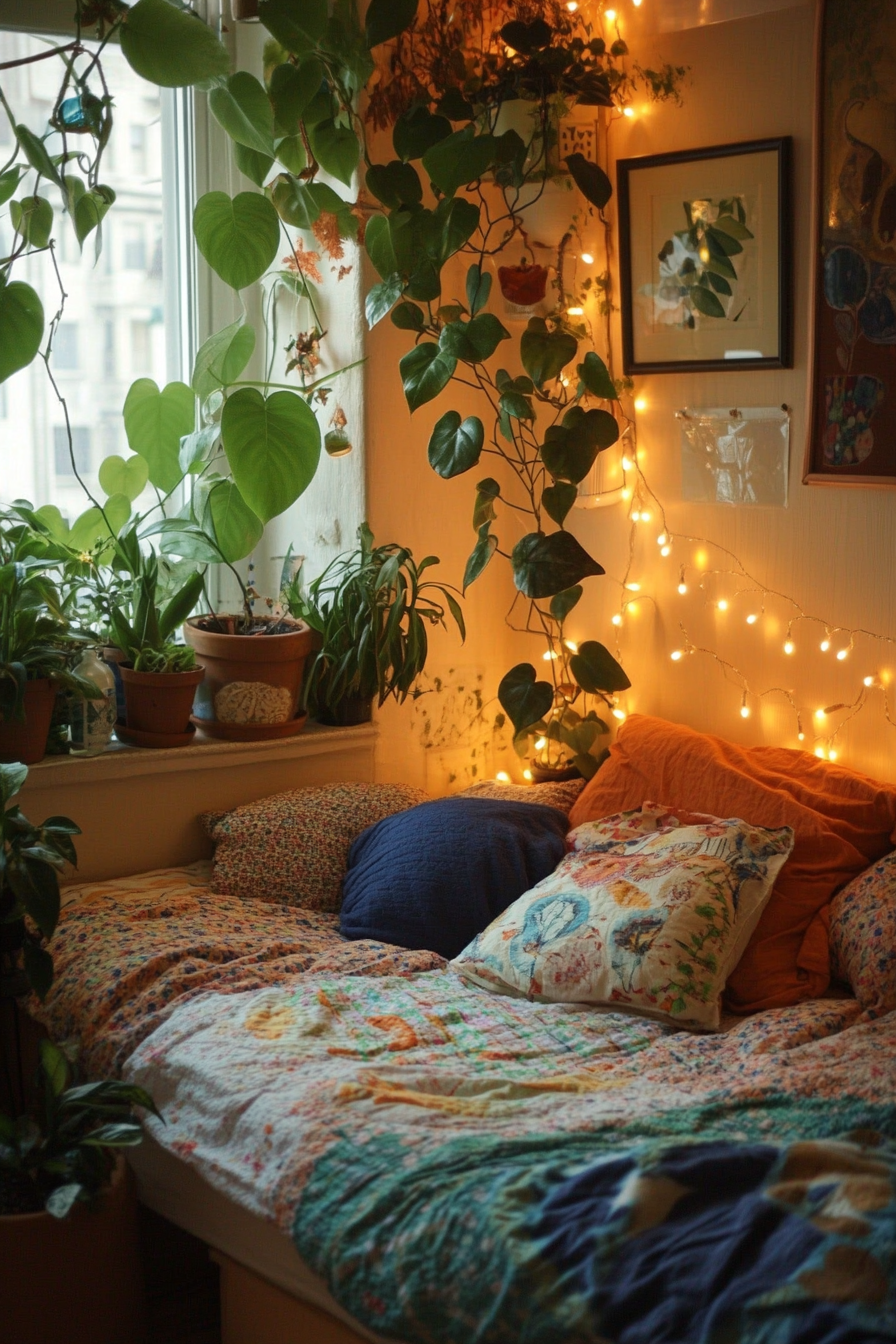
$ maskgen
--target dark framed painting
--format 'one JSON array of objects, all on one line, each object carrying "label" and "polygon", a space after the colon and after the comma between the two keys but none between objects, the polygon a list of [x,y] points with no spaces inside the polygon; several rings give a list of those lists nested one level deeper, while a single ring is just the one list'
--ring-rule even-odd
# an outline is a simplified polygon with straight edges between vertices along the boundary
[{"label": "dark framed painting", "polygon": [[791,256],[791,140],[785,137],[619,160],[617,167],[624,372],[628,373],[698,371],[792,367]]},{"label": "dark framed painting", "polygon": [[820,0],[817,12],[817,48],[818,58],[814,200],[815,221],[810,406],[804,481],[809,484],[896,487],[896,11],[893,0]]}]

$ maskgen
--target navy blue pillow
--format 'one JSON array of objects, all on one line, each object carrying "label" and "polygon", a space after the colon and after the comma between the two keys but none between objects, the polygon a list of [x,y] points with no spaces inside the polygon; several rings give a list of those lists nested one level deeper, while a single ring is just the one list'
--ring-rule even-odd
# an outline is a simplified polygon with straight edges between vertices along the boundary
[{"label": "navy blue pillow", "polygon": [[564,855],[568,818],[563,812],[545,805],[456,797],[425,803],[387,818],[362,832],[352,844],[343,889],[340,930],[347,939],[373,939],[412,949],[428,949],[451,959],[511,903],[554,870]]}]

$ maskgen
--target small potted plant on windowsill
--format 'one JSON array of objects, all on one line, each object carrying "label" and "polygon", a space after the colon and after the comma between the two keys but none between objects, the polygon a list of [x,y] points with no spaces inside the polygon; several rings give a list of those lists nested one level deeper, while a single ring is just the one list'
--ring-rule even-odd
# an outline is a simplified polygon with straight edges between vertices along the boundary
[{"label": "small potted plant on windowsill", "polygon": [[317,647],[305,685],[305,702],[317,722],[344,727],[370,721],[374,699],[380,706],[390,697],[402,704],[425,666],[428,650],[426,624],[446,626],[446,607],[455,621],[462,639],[466,637],[462,611],[449,586],[420,579],[426,569],[439,561],[432,555],[416,564],[410,550],[393,543],[377,546],[366,522],[358,529],[359,549],[339,555],[302,594],[299,575],[284,583],[281,599],[291,614],[301,615],[317,636]]},{"label": "small potted plant on windowsill", "polygon": [[174,643],[172,637],[201,597],[204,576],[199,572],[192,573],[161,610],[157,604],[158,578],[158,558],[152,554],[142,560],[136,584],[136,601],[131,622],[120,605],[113,603],[108,610],[109,624],[117,646],[125,653],[128,660],[120,665],[126,705],[126,724],[117,724],[116,731],[120,739],[134,745],[160,748],[188,745],[195,732],[190,719],[195,692],[205,675],[204,667],[197,664],[194,648]]}]

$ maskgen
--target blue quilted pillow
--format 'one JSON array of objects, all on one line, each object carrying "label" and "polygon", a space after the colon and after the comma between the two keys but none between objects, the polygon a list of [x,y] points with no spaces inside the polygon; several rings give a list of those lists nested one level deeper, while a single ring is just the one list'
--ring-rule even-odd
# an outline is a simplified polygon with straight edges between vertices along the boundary
[{"label": "blue quilted pillow", "polygon": [[425,803],[380,821],[360,834],[352,845],[343,886],[340,929],[347,939],[373,939],[411,949],[428,949],[448,958],[456,957],[469,941],[524,892],[554,871],[566,851],[567,817],[559,810],[545,806],[488,799],[454,797]]}]

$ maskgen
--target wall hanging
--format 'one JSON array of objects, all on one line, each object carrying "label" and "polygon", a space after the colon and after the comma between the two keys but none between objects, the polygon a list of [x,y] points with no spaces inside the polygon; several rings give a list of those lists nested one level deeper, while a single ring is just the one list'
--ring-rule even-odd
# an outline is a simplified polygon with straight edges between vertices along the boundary
[{"label": "wall hanging", "polygon": [[619,160],[617,173],[620,225],[620,264],[624,368],[627,373],[791,367],[790,139],[786,137]]},{"label": "wall hanging", "polygon": [[787,506],[790,414],[786,407],[768,408],[686,408],[675,413],[681,424],[682,497],[689,501],[735,505],[762,505],[783,507]]},{"label": "wall hanging", "polygon": [[814,299],[811,413],[804,480],[811,484],[896,485],[896,89],[896,31],[891,0],[820,0],[818,11],[818,92],[817,96]]}]

